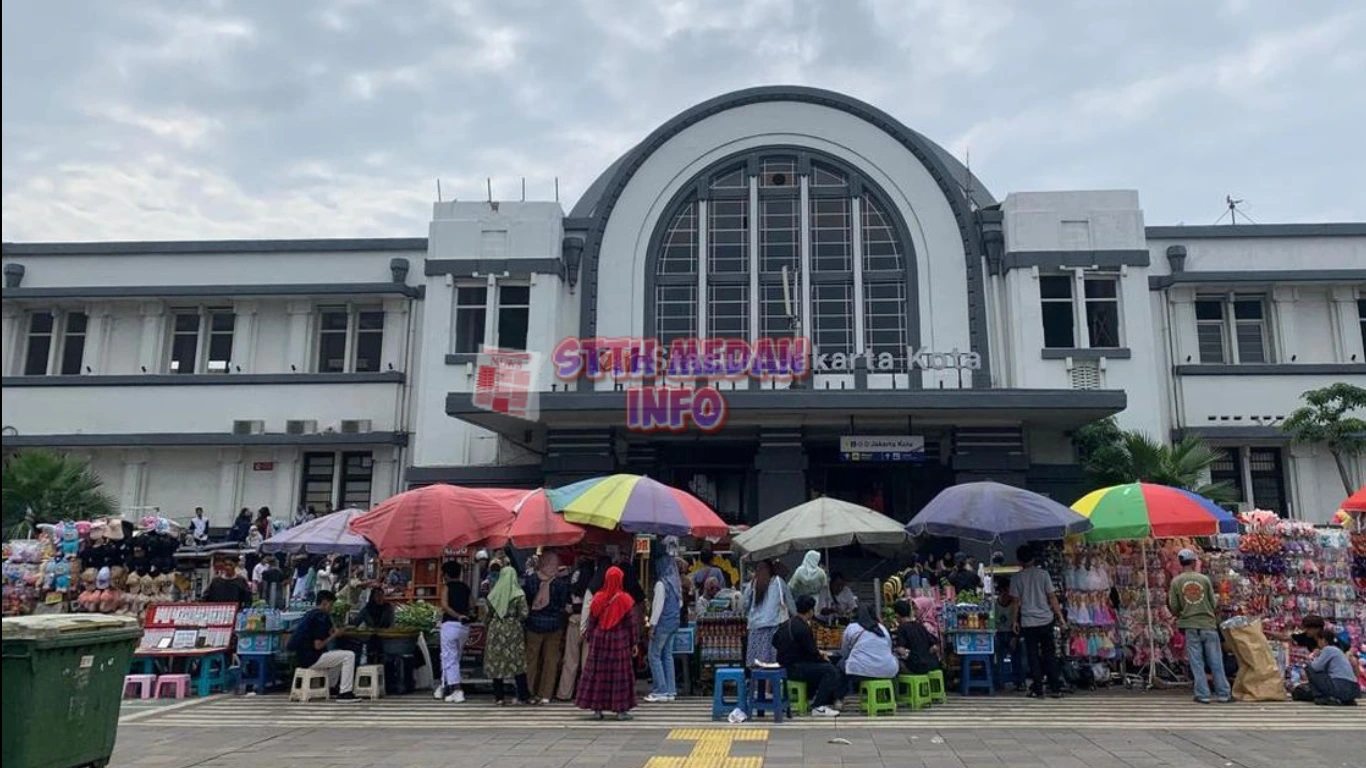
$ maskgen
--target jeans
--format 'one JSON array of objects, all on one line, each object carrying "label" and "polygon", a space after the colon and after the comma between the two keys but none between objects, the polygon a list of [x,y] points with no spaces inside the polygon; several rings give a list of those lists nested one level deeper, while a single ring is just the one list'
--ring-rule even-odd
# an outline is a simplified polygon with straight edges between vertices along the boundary
[{"label": "jeans", "polygon": [[442,672],[440,683],[448,689],[461,685],[461,657],[463,653],[463,647],[468,637],[469,629],[461,622],[447,621],[440,624],[440,642],[441,648],[440,657]]},{"label": "jeans", "polygon": [[1341,703],[1355,702],[1359,697],[1361,692],[1359,684],[1353,681],[1330,677],[1327,672],[1317,672],[1311,669],[1306,669],[1306,673],[1313,696],[1316,700],[1326,698]]},{"label": "jeans", "polygon": [[1230,685],[1225,674],[1219,630],[1211,629],[1185,629],[1185,634],[1187,654],[1194,680],[1194,695],[1197,700],[1208,701],[1212,695],[1206,676],[1207,667],[1214,680],[1214,697],[1220,700],[1228,700],[1231,695]]},{"label": "jeans", "polygon": [[673,640],[679,628],[678,622],[664,619],[655,627],[650,637],[648,652],[648,659],[652,683],[652,693],[659,695],[677,695],[676,672],[673,655]]},{"label": "jeans", "polygon": [[843,675],[833,664],[826,662],[802,662],[787,668],[787,676],[791,680],[804,682],[813,693],[808,703],[812,709],[831,705],[845,690]]},{"label": "jeans", "polygon": [[354,652],[341,650],[331,650],[322,654],[310,669],[327,672],[329,687],[336,686],[341,694],[352,693],[355,678],[356,658]]},{"label": "jeans", "polygon": [[1022,627],[1021,634],[1027,657],[1032,682],[1031,694],[1042,695],[1046,677],[1049,690],[1056,693],[1062,690],[1062,681],[1057,656],[1057,652],[1053,629],[1055,624],[1051,622],[1047,625],[1035,627]]}]

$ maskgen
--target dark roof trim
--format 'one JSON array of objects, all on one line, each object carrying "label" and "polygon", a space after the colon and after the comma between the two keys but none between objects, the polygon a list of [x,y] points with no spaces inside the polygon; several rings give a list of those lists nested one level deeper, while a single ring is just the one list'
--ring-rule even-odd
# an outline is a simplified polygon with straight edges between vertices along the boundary
[{"label": "dark roof trim", "polygon": [[1267,224],[1150,226],[1145,228],[1146,239],[1201,239],[1224,238],[1281,237],[1357,237],[1366,236],[1366,222],[1345,222],[1341,223],[1313,223]]},{"label": "dark roof trim", "polygon": [[457,277],[469,277],[508,273],[514,275],[547,274],[560,275],[563,269],[562,262],[557,258],[474,259],[433,259],[425,261],[424,274],[429,276],[451,275]]},{"label": "dark roof trim", "polygon": [[1289,441],[1291,437],[1280,428],[1273,426],[1216,426],[1212,427],[1188,427],[1173,429],[1173,437],[1178,440],[1187,436],[1208,440],[1264,440]]},{"label": "dark roof trim", "polygon": [[328,384],[403,384],[406,375],[398,370],[372,373],[260,373],[192,374],[79,375],[69,376],[7,376],[0,380],[0,385],[6,388],[51,387],[202,386]]},{"label": "dark roof trim", "polygon": [[1274,363],[1270,364],[1215,364],[1179,365],[1172,368],[1176,376],[1229,376],[1252,375],[1359,375],[1366,376],[1366,363]]},{"label": "dark roof trim", "polygon": [[1086,348],[1043,348],[1041,352],[1041,359],[1048,360],[1062,360],[1070,357],[1076,360],[1126,359],[1132,358],[1132,351],[1128,348],[1110,348],[1106,349]]},{"label": "dark roof trim", "polygon": [[427,238],[339,238],[333,239],[262,240],[158,241],[4,243],[0,247],[4,256],[77,256],[100,255],[212,255],[254,253],[353,252],[364,251],[427,251]]},{"label": "dark roof trim", "polygon": [[1205,284],[1222,283],[1261,284],[1299,282],[1366,282],[1366,269],[1332,269],[1328,270],[1295,270],[1183,272],[1172,275],[1149,276],[1149,290],[1161,290],[1176,284]]},{"label": "dark roof trim", "polygon": [[103,286],[65,287],[24,287],[3,289],[3,299],[90,299],[109,298],[132,299],[290,296],[338,296],[399,295],[420,299],[424,293],[421,286],[412,286],[391,282],[370,283],[245,284],[229,285]]},{"label": "dark roof trim", "polygon": [[1019,268],[1039,267],[1045,269],[1056,269],[1064,267],[1084,267],[1117,268],[1124,266],[1145,267],[1150,265],[1150,252],[1142,249],[1127,249],[1125,250],[1083,250],[1073,251],[1063,250],[1021,251],[1007,252],[1002,259],[1002,270],[1007,271]]},{"label": "dark roof trim", "polygon": [[159,433],[91,434],[7,435],[0,439],[0,445],[6,448],[47,447],[79,448],[84,447],[126,447],[255,446],[301,446],[336,447],[358,445],[392,445],[407,446],[409,438],[408,432],[369,432],[353,434],[327,433],[297,435],[272,433],[248,435],[239,435],[228,433]]},{"label": "dark roof trim", "polygon": [[533,488],[542,485],[545,477],[541,464],[504,466],[494,465],[410,467],[405,470],[404,482],[410,485],[423,485],[441,483],[479,487],[511,487],[525,485]]},{"label": "dark roof trim", "polygon": [[920,161],[942,191],[955,217],[964,248],[968,281],[969,331],[972,350],[982,355],[982,369],[973,378],[983,383],[991,381],[989,339],[987,325],[981,239],[959,175],[945,161],[951,159],[942,148],[880,109],[852,97],[829,90],[798,86],[763,86],[731,92],[695,105],[666,122],[623,157],[618,159],[589,189],[571,213],[573,217],[591,217],[593,221],[583,253],[583,289],[581,293],[580,336],[587,339],[596,336],[598,270],[602,240],[613,209],[633,176],[653,153],[687,128],[728,110],[754,104],[778,102],[807,103],[842,111],[869,123],[891,136]]}]

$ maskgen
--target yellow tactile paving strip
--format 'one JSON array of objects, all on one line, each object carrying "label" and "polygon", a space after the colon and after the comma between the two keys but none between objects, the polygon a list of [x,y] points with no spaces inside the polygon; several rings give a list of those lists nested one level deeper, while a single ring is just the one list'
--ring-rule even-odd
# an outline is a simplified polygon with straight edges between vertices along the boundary
[{"label": "yellow tactile paving strip", "polygon": [[694,747],[688,756],[662,756],[652,757],[643,768],[762,768],[764,758],[756,756],[734,757],[730,755],[732,743],[739,741],[767,741],[768,729],[719,729],[691,728],[672,730],[667,738],[672,741],[694,741]]}]

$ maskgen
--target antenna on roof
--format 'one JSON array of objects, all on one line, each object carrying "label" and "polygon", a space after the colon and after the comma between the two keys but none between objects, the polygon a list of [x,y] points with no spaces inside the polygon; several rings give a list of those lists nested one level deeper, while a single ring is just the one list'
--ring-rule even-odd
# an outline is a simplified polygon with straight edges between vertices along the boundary
[{"label": "antenna on roof", "polygon": [[521,177],[521,202],[526,202],[526,184],[525,177]]},{"label": "antenna on roof", "polygon": [[442,194],[441,185],[439,177],[436,180],[436,188],[437,192],[438,202],[442,202]]},{"label": "antenna on roof", "polygon": [[1239,214],[1249,223],[1256,223],[1245,211],[1238,209],[1237,206],[1245,202],[1245,200],[1232,198],[1231,195],[1226,195],[1225,199],[1227,210],[1216,220],[1215,225],[1219,224],[1225,216],[1230,216],[1230,225],[1236,225]]},{"label": "antenna on roof", "polygon": [[560,202],[558,177],[557,175],[554,179],[554,190],[555,202],[558,203]]},{"label": "antenna on roof", "polygon": [[487,202],[492,203],[493,199],[491,184],[491,177],[486,177]]},{"label": "antenna on roof", "polygon": [[972,195],[972,183],[973,177],[971,172],[970,157],[970,148],[965,148],[965,163],[966,179],[964,187],[964,192],[970,209],[975,210],[975,206]]}]

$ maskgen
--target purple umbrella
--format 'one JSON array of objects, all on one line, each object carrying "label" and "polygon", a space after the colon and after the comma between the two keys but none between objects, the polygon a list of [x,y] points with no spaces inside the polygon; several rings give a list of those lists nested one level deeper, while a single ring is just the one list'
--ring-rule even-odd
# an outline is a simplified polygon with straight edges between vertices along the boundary
[{"label": "purple umbrella", "polygon": [[364,510],[353,508],[330,513],[290,528],[264,541],[260,550],[265,553],[287,553],[359,555],[371,550],[372,546],[365,538],[350,531],[347,525],[352,518],[364,514]]},{"label": "purple umbrella", "polygon": [[1083,533],[1092,527],[1090,520],[1060,503],[1041,495],[1024,489],[988,481],[961,484],[945,489],[920,511],[905,528],[912,534],[962,538],[984,542],[1044,540],[1056,540],[1072,534]]}]

